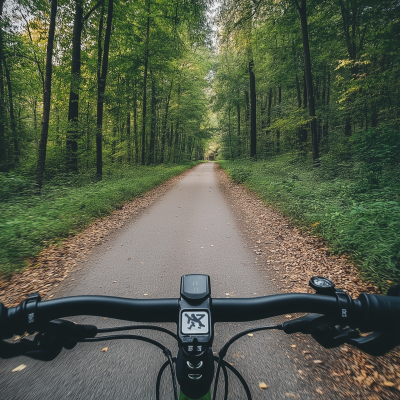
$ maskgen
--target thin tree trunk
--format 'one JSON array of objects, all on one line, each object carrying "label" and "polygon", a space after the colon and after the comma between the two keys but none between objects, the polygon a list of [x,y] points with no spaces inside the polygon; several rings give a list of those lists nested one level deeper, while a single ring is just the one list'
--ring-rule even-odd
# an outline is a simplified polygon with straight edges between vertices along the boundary
[{"label": "thin tree trunk", "polygon": [[175,133],[174,152],[174,162],[178,162],[180,150],[178,146],[179,144],[179,115],[178,117],[175,129]]},{"label": "thin tree trunk", "polygon": [[78,131],[79,109],[79,92],[81,69],[81,40],[83,25],[97,7],[105,1],[101,0],[83,17],[83,0],[75,0],[75,12],[73,32],[72,60],[71,67],[71,83],[69,100],[68,121],[68,127],[66,144],[67,150],[67,167],[70,172],[78,172],[78,157],[77,153],[78,147]]},{"label": "thin tree trunk", "polygon": [[[298,108],[301,109],[302,105],[302,97],[301,92],[300,83],[297,73],[296,75],[296,84],[297,92]],[[298,130],[298,138],[299,144],[301,147],[303,140],[303,132],[304,128],[303,127],[299,127]]]},{"label": "thin tree trunk", "polygon": [[75,15],[73,33],[72,64],[71,62],[71,83],[69,100],[68,121],[68,127],[66,144],[67,154],[67,169],[72,172],[78,172],[78,163],[77,152],[78,146],[77,142],[78,130],[79,106],[79,90],[81,62],[80,58],[81,46],[81,38],[83,23],[83,11],[82,0],[75,0]]},{"label": "thin tree trunk", "polygon": [[[270,131],[271,119],[271,110],[273,98],[273,92],[272,88],[270,88],[268,96],[267,118],[266,140],[266,146],[268,146],[268,140],[271,130]],[[266,150],[267,152],[267,147]]]},{"label": "thin tree trunk", "polygon": [[234,154],[232,145],[232,141],[231,124],[231,110],[229,107],[228,114],[228,134],[230,145],[230,149],[232,160],[234,160]]},{"label": "thin tree trunk", "polygon": [[265,103],[262,101],[264,100],[263,97],[265,96],[262,96],[261,99],[261,108],[260,112],[261,122],[261,132],[264,132],[266,128],[266,121],[265,117],[266,111],[268,104],[268,97],[267,95],[265,99]]},{"label": "thin tree trunk", "polygon": [[41,130],[41,137],[39,145],[39,153],[36,174],[36,185],[39,191],[41,190],[45,169],[45,165],[47,145],[49,124],[50,115],[51,97],[52,66],[52,61],[54,42],[57,7],[57,0],[52,0],[51,5],[51,14],[47,47],[46,58],[46,66],[43,96],[43,112]]},{"label": "thin tree trunk", "polygon": [[165,143],[166,139],[167,129],[167,123],[168,119],[169,105],[171,95],[173,84],[173,80],[171,80],[171,83],[169,92],[166,101],[165,111],[165,115],[163,123],[162,133],[161,140],[161,152],[160,163],[163,164],[164,162]]},{"label": "thin tree trunk", "polygon": [[149,51],[148,47],[149,43],[150,16],[150,8],[151,2],[148,0],[147,20],[146,33],[145,57],[144,64],[144,77],[143,100],[143,105],[142,128],[142,157],[141,161],[142,165],[145,165],[145,156],[146,126],[146,118],[147,96],[147,75],[148,65]]},{"label": "thin tree trunk", "polygon": [[127,128],[126,135],[127,133],[127,161],[129,165],[131,162],[131,114],[129,110],[127,113],[127,118],[126,122]]},{"label": "thin tree trunk", "polygon": [[298,108],[300,109],[302,105],[301,93],[299,79],[297,73],[296,76],[296,84],[297,92]]},{"label": "thin tree trunk", "polygon": [[[96,154],[97,176],[100,180],[102,177],[102,124],[103,120],[104,98],[108,66],[109,52],[112,25],[113,11],[114,0],[109,0],[108,6],[106,31],[104,43],[104,51],[100,79],[98,79],[98,89],[97,112],[97,121],[96,144]],[[99,54],[98,59],[101,63],[101,40],[99,35]],[[97,65],[100,71],[100,64]],[[103,18],[103,12],[102,14],[102,20]]]},{"label": "thin tree trunk", "polygon": [[315,166],[317,166],[319,162],[319,148],[318,143],[316,122],[315,113],[315,107],[313,89],[312,75],[311,66],[311,59],[310,54],[308,33],[307,16],[307,9],[306,0],[301,0],[301,7],[299,4],[298,0],[295,0],[296,5],[300,16],[302,29],[302,35],[304,56],[305,68],[305,74],[308,92],[309,110],[309,115],[311,119],[310,125],[311,131],[312,141],[312,145],[313,161]]},{"label": "thin tree trunk", "polygon": [[[280,111],[281,103],[281,85],[279,85],[278,90],[278,118],[280,118],[281,114],[281,109]],[[276,134],[277,144],[277,152],[279,155],[280,151],[280,130],[278,129]]]},{"label": "thin tree trunk", "polygon": [[257,155],[257,144],[256,115],[257,111],[256,106],[256,89],[254,69],[254,63],[252,59],[249,63],[249,67],[250,89],[250,104],[251,108],[250,115],[250,157],[255,159]]},{"label": "thin tree trunk", "polygon": [[155,86],[155,82],[154,75],[152,70],[150,70],[151,82],[152,93],[151,100],[151,114],[150,137],[150,142],[148,160],[148,165],[154,164],[155,162],[155,146],[156,124],[156,101]]},{"label": "thin tree trunk", "polygon": [[240,159],[241,156],[241,126],[240,111],[240,104],[238,100],[237,107],[237,126],[238,144],[238,149],[237,154]]},{"label": "thin tree trunk", "polygon": [[174,131],[173,126],[173,122],[171,121],[170,131],[169,140],[169,161],[172,162],[173,162],[173,133]]},{"label": "thin tree trunk", "polygon": [[87,105],[86,124],[86,168],[89,169],[90,161],[89,153],[90,151],[90,103],[88,100]]},{"label": "thin tree trunk", "polygon": [[135,151],[135,164],[137,165],[139,162],[139,141],[138,134],[137,115],[137,95],[136,82],[135,80],[134,87],[134,106],[133,110],[134,126],[133,124],[134,131]]},{"label": "thin tree trunk", "polygon": [[7,64],[6,60],[7,59],[3,58],[4,67],[5,71],[7,85],[8,93],[9,105],[10,121],[12,137],[13,144],[14,150],[13,148],[13,153],[12,163],[15,165],[18,161],[20,152],[18,139],[17,136],[16,121],[14,111],[13,94],[10,73]]}]

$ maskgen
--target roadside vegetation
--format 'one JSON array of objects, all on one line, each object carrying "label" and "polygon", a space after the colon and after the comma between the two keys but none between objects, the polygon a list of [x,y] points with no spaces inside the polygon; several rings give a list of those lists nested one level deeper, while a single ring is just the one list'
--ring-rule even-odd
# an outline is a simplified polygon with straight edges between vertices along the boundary
[{"label": "roadside vegetation", "polygon": [[[257,193],[266,203],[279,209],[295,223],[313,234],[321,236],[326,240],[332,253],[337,254],[347,253],[359,268],[362,277],[375,283],[384,290],[400,279],[400,163],[382,163],[383,159],[377,159],[373,162],[363,159],[368,154],[365,150],[352,159],[342,160],[322,158],[320,168],[314,168],[303,156],[283,155],[264,160],[254,161],[249,160],[219,161],[220,164],[236,182],[245,184],[249,189]],[[397,146],[397,156],[400,161],[399,145]]]},{"label": "roadside vegetation", "polygon": [[109,168],[104,171],[103,179],[99,181],[91,179],[89,175],[81,175],[70,177],[58,177],[57,181],[49,182],[45,187],[40,196],[34,194],[33,180],[12,174],[0,175],[0,276],[5,277],[22,270],[27,264],[25,260],[36,256],[42,249],[82,230],[96,219],[106,216],[126,202],[142,194],[172,177],[197,164],[197,162],[186,162],[186,163],[145,167],[140,166]]},{"label": "roadside vegetation", "polygon": [[362,275],[384,288],[400,279],[400,82],[399,78],[400,6],[396,1],[350,0],[325,1],[305,0],[263,1],[255,7],[242,0],[226,0],[217,15],[219,45],[213,83],[213,105],[218,126],[213,155],[221,164],[236,181],[243,183],[298,224],[325,238],[333,252],[348,253],[359,266]]}]

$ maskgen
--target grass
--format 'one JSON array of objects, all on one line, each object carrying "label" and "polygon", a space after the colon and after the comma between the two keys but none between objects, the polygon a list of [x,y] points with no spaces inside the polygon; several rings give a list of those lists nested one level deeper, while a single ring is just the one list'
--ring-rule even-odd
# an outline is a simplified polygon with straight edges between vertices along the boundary
[{"label": "grass", "polygon": [[184,164],[145,167],[139,166],[107,171],[102,181],[98,182],[91,182],[81,177],[65,178],[61,181],[51,182],[46,186],[40,196],[33,195],[33,182],[25,178],[9,175],[0,175],[0,276],[7,277],[21,270],[27,266],[26,259],[37,256],[42,249],[53,243],[59,243],[64,239],[82,230],[95,220],[109,214],[126,202],[144,193],[172,177],[181,173],[198,163],[193,162]]},{"label": "grass", "polygon": [[295,223],[311,232],[325,238],[332,253],[345,253],[351,256],[351,260],[358,266],[362,277],[375,283],[385,290],[394,282],[400,282],[400,197],[399,171],[394,166],[379,169],[379,184],[370,180],[364,165],[353,160],[338,162],[322,159],[321,168],[313,168],[311,160],[295,159],[289,155],[283,155],[266,161],[252,161],[246,160],[222,161],[218,162],[236,182],[242,183],[261,197],[265,203],[275,206]]}]

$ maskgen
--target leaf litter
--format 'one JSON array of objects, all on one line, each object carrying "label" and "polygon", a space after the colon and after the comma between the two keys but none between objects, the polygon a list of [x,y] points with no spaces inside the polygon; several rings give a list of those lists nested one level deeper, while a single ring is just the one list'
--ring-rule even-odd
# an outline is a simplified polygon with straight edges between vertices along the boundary
[{"label": "leaf litter", "polygon": [[[244,186],[231,180],[217,163],[216,171],[221,189],[233,210],[236,219],[247,239],[247,247],[254,249],[257,268],[277,287],[277,293],[315,293],[307,284],[312,276],[324,276],[330,278],[335,284],[356,299],[361,292],[376,294],[380,294],[379,288],[359,278],[357,269],[349,260],[347,255],[331,255],[327,244],[320,238],[303,232],[277,210],[264,204],[259,197]],[[300,378],[314,386],[315,381],[321,380],[329,384],[337,399],[346,398],[374,400],[400,398],[400,350],[396,348],[384,356],[374,357],[364,353],[353,347],[342,346],[339,348],[327,350],[306,336],[298,334],[293,336],[298,340],[298,346],[303,354],[303,360],[294,360],[297,364],[302,363]],[[313,360],[307,348],[309,342],[322,360]],[[297,396],[290,392],[285,396]],[[286,318],[297,318],[288,314]]]}]

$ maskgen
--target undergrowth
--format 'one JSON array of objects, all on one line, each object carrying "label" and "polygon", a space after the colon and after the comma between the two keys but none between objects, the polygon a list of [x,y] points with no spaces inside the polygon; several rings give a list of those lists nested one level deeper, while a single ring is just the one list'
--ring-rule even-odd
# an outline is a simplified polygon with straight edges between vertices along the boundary
[{"label": "undergrowth", "polygon": [[0,276],[7,277],[14,273],[22,270],[27,264],[26,260],[39,254],[42,249],[53,243],[58,243],[63,239],[80,231],[86,227],[96,219],[106,216],[126,202],[142,194],[172,177],[181,173],[197,163],[191,163],[145,167],[139,166],[106,170],[102,181],[95,181],[89,176],[69,176],[59,177],[45,186],[40,196],[34,194],[34,187],[33,182],[27,178],[9,174],[0,174]]},{"label": "undergrowth", "polygon": [[237,182],[245,184],[249,189],[257,193],[265,202],[278,208],[295,223],[326,240],[332,253],[348,254],[359,268],[362,277],[375,283],[385,290],[394,282],[398,282],[400,277],[400,174],[398,162],[393,162],[388,166],[381,163],[377,166],[370,160],[366,162],[358,156],[346,161],[342,161],[328,158],[322,158],[320,168],[312,168],[312,160],[292,155],[283,155],[268,160],[258,161],[243,160],[227,161],[219,161],[222,168],[226,170],[229,176]]}]

